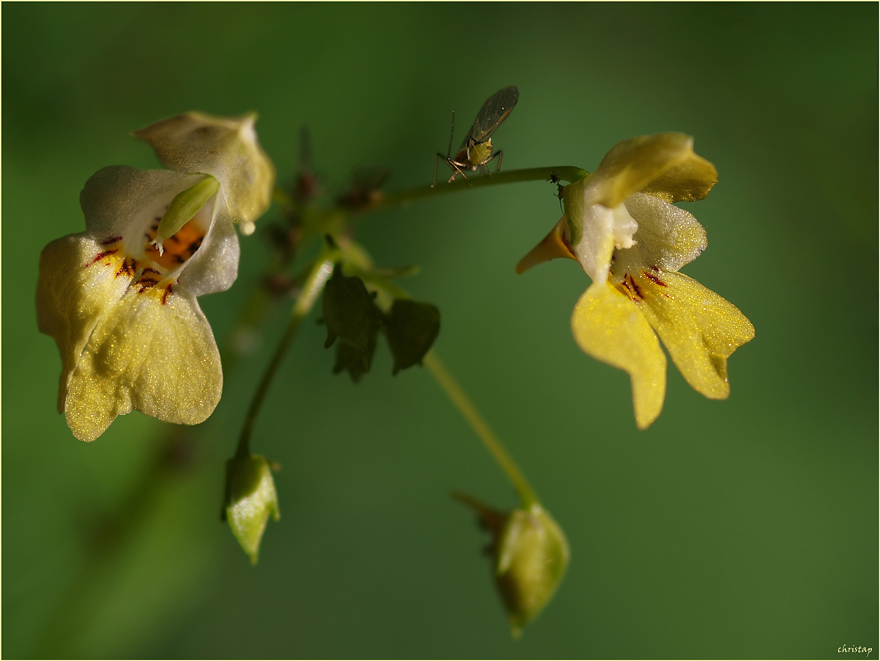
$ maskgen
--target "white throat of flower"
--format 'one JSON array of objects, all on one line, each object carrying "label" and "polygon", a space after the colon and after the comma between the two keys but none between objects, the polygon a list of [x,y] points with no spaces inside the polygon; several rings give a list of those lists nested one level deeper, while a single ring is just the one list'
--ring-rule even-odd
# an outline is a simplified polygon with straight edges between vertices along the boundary
[{"label": "white throat of flower", "polygon": [[583,217],[574,221],[582,223],[579,240],[571,247],[577,259],[594,282],[603,282],[608,279],[612,255],[615,249],[622,250],[631,248],[637,243],[633,238],[639,227],[623,202],[612,208],[591,202],[594,198],[594,188],[588,184],[583,190]]},{"label": "white throat of flower", "polygon": [[200,248],[211,227],[214,203],[216,198],[212,198],[186,223],[173,235],[163,242],[160,247],[156,245],[156,232],[163,214],[168,207],[167,203],[148,208],[128,225],[122,235],[100,241],[103,249],[96,258],[95,263],[111,257],[115,258],[107,264],[118,264],[116,277],[124,275],[131,278],[131,286],[137,288],[140,293],[153,287],[166,289],[162,299],[163,304],[178,280],[181,271]]}]

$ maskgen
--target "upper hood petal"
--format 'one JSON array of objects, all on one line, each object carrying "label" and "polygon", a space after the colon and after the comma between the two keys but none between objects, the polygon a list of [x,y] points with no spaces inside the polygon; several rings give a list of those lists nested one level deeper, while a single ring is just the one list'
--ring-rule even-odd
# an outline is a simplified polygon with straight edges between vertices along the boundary
[{"label": "upper hood petal", "polygon": [[693,152],[693,138],[684,134],[670,132],[632,138],[617,144],[606,155],[595,172],[588,179],[588,191],[587,204],[600,204],[607,207],[615,207],[632,194],[642,191],[657,195],[670,202],[680,200],[696,200],[705,197],[717,181],[717,173],[713,165]]},{"label": "upper hood petal", "polygon": [[256,115],[251,114],[236,118],[215,117],[201,112],[191,112],[159,122],[132,133],[150,143],[165,166],[183,172],[211,174],[220,183],[233,222],[251,224],[268,209],[271,202],[275,179],[274,166],[258,142],[254,126]]}]

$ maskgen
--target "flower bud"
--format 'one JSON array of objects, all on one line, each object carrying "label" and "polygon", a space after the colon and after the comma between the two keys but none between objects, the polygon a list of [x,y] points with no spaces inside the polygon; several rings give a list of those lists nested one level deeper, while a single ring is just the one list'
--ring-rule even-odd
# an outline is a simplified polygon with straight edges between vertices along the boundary
[{"label": "flower bud", "polygon": [[527,508],[516,509],[506,514],[493,511],[470,497],[457,495],[458,498],[476,510],[482,522],[493,534],[493,542],[489,549],[495,566],[495,578],[508,614],[514,637],[519,637],[523,628],[539,614],[551,599],[565,572],[569,559],[569,548],[564,533],[548,512],[536,503]]},{"label": "flower bud", "polygon": [[262,456],[249,455],[242,457],[237,456],[227,461],[226,472],[226,491],[224,513],[234,536],[251,559],[252,565],[257,563],[261,539],[270,515],[277,522],[280,518],[277,496],[269,462]]}]

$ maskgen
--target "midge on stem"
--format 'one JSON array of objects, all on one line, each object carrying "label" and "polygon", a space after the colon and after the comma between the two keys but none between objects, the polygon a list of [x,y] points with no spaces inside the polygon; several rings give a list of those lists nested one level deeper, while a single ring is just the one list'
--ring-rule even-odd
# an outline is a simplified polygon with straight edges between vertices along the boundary
[{"label": "midge on stem", "polygon": [[498,156],[498,165],[496,171],[501,171],[502,150],[492,153],[492,135],[509,115],[518,101],[518,90],[516,86],[510,86],[500,90],[491,96],[483,105],[454,158],[450,157],[452,141],[454,136],[454,110],[453,113],[452,128],[446,157],[438,152],[435,159],[434,177],[432,187],[436,184],[438,161],[443,157],[453,172],[448,182],[452,182],[459,173],[467,179],[464,170],[476,171],[481,167],[485,167],[488,174],[487,163]]}]

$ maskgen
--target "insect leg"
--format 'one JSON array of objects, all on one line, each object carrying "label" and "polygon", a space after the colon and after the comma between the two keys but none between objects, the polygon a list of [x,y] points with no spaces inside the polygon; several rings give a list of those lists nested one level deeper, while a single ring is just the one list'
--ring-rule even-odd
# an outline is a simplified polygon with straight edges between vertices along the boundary
[{"label": "insect leg", "polygon": [[[496,172],[500,172],[500,170],[503,154],[503,150],[499,150],[491,156],[487,163],[493,159],[497,156],[498,158],[498,163],[496,168]],[[487,168],[488,170],[488,165]]]},{"label": "insect leg", "polygon": [[460,173],[469,183],[469,179],[461,168],[462,164],[457,163],[457,162],[450,158],[446,159],[448,164],[454,171],[447,183],[451,183],[455,178]]},{"label": "insect leg", "polygon": [[444,158],[440,152],[436,153],[434,169],[433,184],[432,182],[431,188],[435,187],[437,178],[437,174],[438,162],[440,158]]}]

